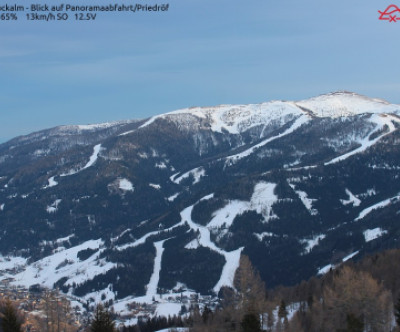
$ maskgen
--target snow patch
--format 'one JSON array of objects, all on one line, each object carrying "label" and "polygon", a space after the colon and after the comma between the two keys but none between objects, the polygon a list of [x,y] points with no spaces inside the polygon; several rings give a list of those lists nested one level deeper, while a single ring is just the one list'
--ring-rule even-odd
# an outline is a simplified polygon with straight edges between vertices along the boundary
[{"label": "snow patch", "polygon": [[267,125],[273,122],[278,122],[282,125],[305,113],[292,102],[272,101],[267,103],[243,105],[221,105],[213,107],[195,107],[178,110],[168,113],[152,117],[139,128],[143,128],[152,124],[158,119],[167,119],[175,123],[180,127],[183,126],[188,129],[197,127],[200,119],[204,119],[210,123],[210,129],[215,132],[222,133],[227,131],[231,134],[239,134],[253,127]]},{"label": "snow patch", "polygon": [[253,235],[255,235],[257,239],[261,242],[263,241],[265,237],[271,237],[275,236],[275,234],[270,232],[265,232],[261,233],[253,233]]},{"label": "snow patch", "polygon": [[397,203],[400,199],[400,195],[399,195],[387,199],[377,203],[361,211],[358,216],[354,221],[357,221],[362,219],[374,210],[387,206],[393,203]]},{"label": "snow patch", "polygon": [[160,190],[161,189],[161,185],[157,184],[150,183],[149,186],[157,190]]},{"label": "snow patch", "polygon": [[258,213],[263,215],[265,224],[270,220],[279,218],[272,212],[272,205],[278,201],[278,197],[274,193],[276,186],[274,183],[260,182],[255,185],[253,193],[250,202],[235,200],[231,201],[226,205],[212,214],[212,220],[206,226],[210,228],[218,228],[222,227],[229,228],[232,224],[236,216],[240,215],[247,211],[255,211]]},{"label": "snow patch", "polygon": [[199,246],[199,242],[198,239],[195,239],[193,240],[187,244],[184,248],[187,249],[195,249],[199,248],[200,244]]},{"label": "snow patch", "polygon": [[355,93],[347,92],[336,92],[319,96],[306,100],[297,102],[295,104],[310,110],[315,115],[319,117],[329,117],[334,118],[366,113],[395,113],[400,111],[400,106],[398,105],[390,104],[382,100],[369,98]]},{"label": "snow patch", "polygon": [[299,190],[295,190],[295,185],[289,183],[290,187],[293,189],[300,199],[304,205],[311,215],[317,215],[318,213],[318,211],[317,210],[312,208],[312,205],[314,201],[318,201],[315,199],[309,199],[307,193]]},{"label": "snow patch", "polygon": [[223,226],[228,229],[232,224],[236,216],[241,214],[249,209],[249,203],[241,201],[236,200],[230,201],[227,205],[212,214],[213,218],[207,225],[207,227],[212,228],[218,228]]},{"label": "snow patch", "polygon": [[356,251],[348,255],[342,259],[342,262],[345,262],[349,260],[355,256],[360,252],[358,251]]},{"label": "snow patch", "polygon": [[305,253],[309,253],[315,246],[319,244],[320,240],[324,239],[327,236],[323,234],[322,234],[314,236],[312,239],[304,239],[300,240],[301,243],[306,244],[305,251]]},{"label": "snow patch", "polygon": [[20,257],[14,256],[9,256],[5,257],[0,254],[0,271],[2,271],[3,275],[1,276],[0,277],[1,278],[6,276],[5,272],[9,270],[17,270],[26,266],[27,260],[27,258]]},{"label": "snow patch", "polygon": [[182,181],[190,176],[193,176],[194,180],[192,184],[192,185],[198,183],[200,180],[200,178],[206,175],[203,167],[199,167],[185,173],[178,177],[176,177],[179,173],[172,175],[170,178],[171,181],[177,184],[180,184]]},{"label": "snow patch", "polygon": [[0,211],[4,211],[5,204],[4,203],[0,205]]},{"label": "snow patch", "polygon": [[98,158],[98,156],[101,150],[102,149],[101,144],[98,144],[94,146],[92,155],[90,156],[89,160],[84,167],[78,170],[73,169],[66,173],[59,175],[63,177],[73,175],[78,173],[94,165]]},{"label": "snow patch", "polygon": [[[79,245],[53,254],[35,262],[25,267],[24,271],[20,272],[13,276],[14,280],[12,284],[25,286],[27,288],[34,284],[39,284],[45,287],[52,288],[55,282],[63,278],[67,278],[66,284],[79,284],[92,279],[96,276],[105,273],[117,265],[113,263],[107,262],[103,259],[99,259],[100,254],[105,250],[100,248],[104,245],[102,239],[90,240]],[[77,256],[78,252],[88,248],[93,249],[101,249],[87,259],[81,262]],[[6,274],[1,277],[6,278],[11,276]]]},{"label": "snow patch", "polygon": [[380,237],[387,233],[387,231],[386,230],[382,230],[379,226],[378,228],[370,229],[368,229],[365,231],[363,233],[365,240],[365,242],[368,242]]},{"label": "snow patch", "polygon": [[324,163],[324,165],[328,165],[342,161],[356,154],[361,153],[368,149],[370,147],[377,143],[380,139],[391,133],[396,129],[392,121],[400,123],[400,120],[393,116],[376,114],[372,114],[368,120],[376,125],[376,132],[383,129],[384,126],[388,126],[390,132],[382,133],[372,140],[368,139],[373,132],[368,133],[364,138],[359,138],[358,142],[361,146],[349,152],[335,158],[328,162]]},{"label": "snow patch", "polygon": [[177,193],[167,198],[168,201],[171,202],[172,202],[178,197],[180,193]]},{"label": "snow patch", "polygon": [[362,193],[356,196],[363,198],[370,197],[376,195],[376,191],[373,187],[372,189],[368,189],[365,193]]},{"label": "snow patch", "polygon": [[94,299],[94,303],[104,303],[110,300],[115,300],[115,294],[112,289],[112,284],[109,284],[105,289],[89,293],[86,294],[83,298],[88,301],[92,299],[93,301]]},{"label": "snow patch", "polygon": [[96,144],[93,149],[93,153],[90,157],[89,161],[87,163],[82,169],[83,170],[87,168],[92,166],[97,161],[99,152],[100,152],[101,148],[101,144]]},{"label": "snow patch", "polygon": [[[161,303],[157,305],[157,307],[155,315],[158,316],[171,317],[175,316],[179,316],[181,309],[182,304],[180,303],[171,303],[167,302],[165,303]],[[166,331],[175,331],[178,329],[174,328],[172,329],[163,330]],[[188,329],[185,329],[181,328],[181,331],[188,331]]]},{"label": "snow patch", "polygon": [[46,211],[49,213],[55,213],[58,209],[58,205],[60,204],[62,200],[60,199],[56,199],[51,205],[47,206]]},{"label": "snow patch", "polygon": [[48,181],[48,185],[42,188],[45,189],[59,185],[58,184],[57,180],[56,182],[55,180],[55,176],[53,176],[49,178]]},{"label": "snow patch", "polygon": [[154,266],[153,273],[147,286],[146,287],[146,295],[142,297],[136,298],[137,303],[138,302],[150,302],[151,304],[152,299],[156,297],[157,295],[157,290],[161,268],[161,264],[162,256],[164,250],[163,245],[166,240],[162,240],[162,241],[155,242],[154,245],[156,249],[156,256],[154,262]]},{"label": "snow patch", "polygon": [[127,233],[131,231],[131,229],[129,228],[125,230],[117,236],[113,238],[111,238],[111,242],[116,242],[118,240]]},{"label": "snow patch", "polygon": [[241,159],[242,159],[252,154],[258,149],[263,146],[277,139],[287,135],[293,132],[303,125],[309,121],[309,119],[307,116],[303,115],[296,119],[292,126],[280,134],[269,138],[240,153],[227,157],[225,162],[225,166],[230,166],[232,165]]},{"label": "snow patch", "polygon": [[333,269],[335,267],[331,264],[329,264],[325,266],[318,270],[317,274],[320,275],[322,275],[327,273],[331,270],[329,269]]},{"label": "snow patch", "polygon": [[351,205],[355,206],[359,206],[361,204],[361,200],[359,199],[355,196],[346,188],[345,190],[347,195],[349,196],[349,199],[347,200],[340,200],[343,205],[353,204]]},{"label": "snow patch", "polygon": [[119,189],[123,190],[124,191],[134,191],[134,189],[133,185],[128,179],[124,178],[119,180]]},{"label": "snow patch", "polygon": [[166,169],[167,167],[167,165],[163,162],[159,163],[157,163],[156,162],[155,167],[161,169]]},{"label": "snow patch", "polygon": [[220,279],[217,283],[213,288],[214,292],[218,293],[221,288],[221,287],[225,286],[232,287],[233,285],[234,278],[236,271],[239,266],[241,253],[244,248],[245,247],[242,247],[238,249],[230,252],[224,252],[224,254],[226,262],[223,268]]},{"label": "snow patch", "polygon": [[272,212],[272,205],[278,201],[278,197],[274,193],[277,184],[264,182],[259,182],[255,187],[250,203],[250,209],[254,210],[258,213],[262,214],[264,217],[264,221],[267,222],[272,219],[279,218]]},{"label": "snow patch", "polygon": [[214,287],[213,291],[218,292],[222,286],[227,286],[232,287],[233,283],[234,275],[239,264],[240,256],[241,252],[244,248],[240,248],[231,252],[227,252],[219,248],[211,241],[210,230],[206,227],[199,225],[192,221],[191,216],[194,204],[185,209],[181,213],[181,222],[175,226],[187,223],[192,230],[196,233],[199,233],[198,240],[200,246],[206,247],[224,256],[226,262],[223,268],[222,273],[220,279]]}]

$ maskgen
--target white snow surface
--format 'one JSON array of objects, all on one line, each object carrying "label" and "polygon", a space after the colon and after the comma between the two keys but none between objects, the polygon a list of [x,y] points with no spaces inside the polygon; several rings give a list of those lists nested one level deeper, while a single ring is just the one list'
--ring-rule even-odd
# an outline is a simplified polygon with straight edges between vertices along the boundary
[{"label": "white snow surface", "polygon": [[256,126],[265,125],[279,121],[282,125],[305,113],[292,102],[274,101],[259,104],[239,105],[222,105],[211,107],[195,107],[178,110],[153,117],[143,124],[140,128],[145,127],[151,124],[156,120],[160,118],[168,119],[175,122],[180,126],[184,125],[187,127],[198,125],[198,118],[206,120],[210,123],[212,131],[221,133],[227,131],[232,134],[237,134]]},{"label": "white snow surface", "polygon": [[241,253],[244,248],[245,247],[240,248],[230,252],[224,252],[224,255],[226,262],[223,268],[220,279],[217,283],[213,288],[214,292],[218,293],[223,286],[233,287],[233,283],[235,274],[237,269],[239,266]]},{"label": "white snow surface", "polygon": [[180,224],[184,224],[187,223],[192,230],[199,233],[198,241],[201,246],[206,247],[224,256],[226,262],[223,268],[222,273],[220,279],[214,287],[213,289],[217,294],[222,286],[227,286],[232,287],[233,285],[234,275],[239,265],[240,258],[241,252],[244,248],[242,247],[231,252],[227,252],[219,248],[211,241],[210,230],[206,227],[199,225],[192,221],[191,216],[193,205],[181,211],[181,220]]},{"label": "white snow surface", "polygon": [[[8,270],[12,270],[12,269],[25,266],[27,262],[27,259],[22,257],[15,256],[11,256],[5,257],[0,254],[0,271],[4,272],[3,273]],[[3,274],[2,278],[4,276]]]},{"label": "white snow surface", "polygon": [[111,242],[115,242],[121,238],[122,236],[131,231],[131,229],[129,228],[123,231],[117,236],[113,238],[111,238]]},{"label": "white snow surface", "polygon": [[123,190],[124,191],[133,191],[134,189],[133,185],[128,179],[124,178],[123,178],[119,180],[119,189]]},{"label": "white snow surface", "polygon": [[117,125],[124,124],[128,124],[132,122],[136,122],[138,120],[124,120],[120,121],[108,122],[96,124],[76,125],[67,125],[58,127],[59,131],[64,131],[77,130],[88,131],[100,129],[106,129]]},{"label": "white snow surface", "polygon": [[343,205],[346,205],[351,204],[355,207],[360,205],[361,204],[361,200],[359,199],[350,192],[350,190],[346,188],[346,193],[349,197],[349,199],[347,200],[340,200]]},{"label": "white snow surface", "polygon": [[137,303],[138,302],[151,303],[153,298],[157,298],[157,290],[161,268],[162,255],[164,250],[163,245],[166,240],[162,240],[162,241],[155,242],[154,245],[156,249],[156,256],[154,262],[154,268],[149,282],[147,286],[146,287],[146,295],[141,297],[136,298]]},{"label": "white snow surface", "polygon": [[175,193],[175,194],[167,198],[167,199],[169,202],[173,202],[179,195],[181,193]]},{"label": "white snow surface", "polygon": [[85,166],[80,169],[76,170],[77,169],[72,169],[67,173],[60,174],[61,178],[62,177],[73,175],[78,173],[94,165],[98,158],[98,156],[101,150],[102,149],[101,144],[98,144],[93,147],[93,152]]},{"label": "white snow surface", "polygon": [[5,205],[3,202],[0,206],[0,211],[3,211],[5,206]]},{"label": "white snow surface", "polygon": [[355,93],[345,92],[335,92],[296,102],[288,101],[272,101],[258,104],[238,105],[222,105],[211,107],[194,107],[182,109],[152,117],[139,128],[148,126],[158,119],[167,119],[177,124],[178,128],[184,128],[189,131],[202,128],[203,125],[199,118],[209,125],[212,131],[220,133],[226,131],[232,134],[239,134],[253,127],[260,126],[266,126],[274,123],[281,126],[303,115],[311,116],[336,118],[346,116],[352,116],[365,113],[385,114],[400,114],[400,105],[392,104],[382,100],[370,98]]},{"label": "white snow surface", "polygon": [[342,259],[342,262],[345,262],[357,255],[359,252],[360,251],[356,251],[348,255]]},{"label": "white snow surface", "polygon": [[229,166],[246,157],[252,154],[257,151],[260,147],[264,146],[273,141],[277,139],[287,135],[293,132],[304,124],[308,122],[310,119],[307,115],[303,115],[299,117],[298,117],[291,126],[290,128],[289,128],[283,132],[275,136],[269,138],[240,153],[226,157],[226,161],[224,165]]},{"label": "white snow surface", "polygon": [[224,226],[228,228],[232,225],[233,221],[236,216],[241,214],[249,209],[249,203],[243,201],[233,200],[226,205],[222,208],[216,211],[212,215],[212,220],[206,225],[210,228],[216,228]]},{"label": "white snow surface", "polygon": [[213,213],[211,221],[207,225],[208,228],[218,228],[224,226],[228,228],[231,226],[236,216],[248,211],[255,211],[260,214],[262,214],[264,218],[264,222],[268,222],[270,220],[278,218],[272,211],[272,205],[278,201],[278,197],[273,193],[277,184],[264,182],[262,181],[255,185],[253,194],[250,201],[242,201],[236,200],[230,201],[227,205]]},{"label": "white snow surface", "polygon": [[277,185],[273,183],[263,182],[263,181],[256,184],[250,203],[250,209],[254,210],[258,213],[263,214],[265,222],[271,219],[278,218],[272,211],[272,205],[278,201],[278,196],[273,193]]},{"label": "white snow surface", "polygon": [[[334,269],[337,265],[329,264],[323,267],[318,270],[317,274],[322,275],[328,273],[330,269]],[[342,262],[345,262],[349,260],[355,256],[360,252],[358,251],[356,251],[346,256],[342,259]]]},{"label": "white snow surface", "polygon": [[[27,288],[35,283],[45,287],[52,288],[55,282],[65,277],[67,278],[66,284],[71,284],[74,282],[77,284],[82,283],[86,280],[90,280],[99,274],[103,274],[117,265],[100,259],[99,256],[104,249],[101,249],[104,241],[100,240],[89,240],[77,246],[57,252],[40,260],[36,261],[25,267],[25,270],[15,275],[3,275],[4,278],[10,276],[14,278],[13,284],[25,286]],[[78,252],[87,248],[96,249],[100,249],[86,260],[82,261],[77,257]]]},{"label": "white snow surface", "polygon": [[377,209],[387,206],[392,203],[394,203],[400,200],[400,195],[399,195],[392,197],[377,203],[361,211],[358,216],[354,221],[357,221],[363,219],[363,218],[374,210]]},{"label": "white snow surface", "polygon": [[335,267],[331,264],[329,264],[325,266],[318,270],[317,274],[320,275],[326,274],[331,268],[333,268]]},{"label": "white snow surface", "polygon": [[201,177],[205,176],[206,175],[205,171],[203,167],[199,167],[194,169],[193,169],[177,177],[177,176],[179,173],[172,175],[170,178],[171,181],[177,184],[180,184],[181,181],[187,178],[191,175],[194,177],[194,180],[192,184],[195,184],[199,182]]},{"label": "white snow surface", "polygon": [[394,127],[393,121],[400,123],[399,119],[395,117],[390,115],[372,114],[368,120],[376,125],[376,127],[374,131],[383,129],[385,125],[389,128],[389,132],[382,133],[375,138],[369,141],[369,137],[373,132],[368,133],[368,135],[359,139],[358,142],[361,146],[355,149],[337,157],[325,163],[327,165],[342,161],[356,154],[363,152],[375,144],[381,139],[395,130],[395,125]]},{"label": "white snow surface", "polygon": [[82,169],[83,170],[87,168],[92,166],[97,161],[99,152],[100,152],[101,148],[101,144],[96,144],[93,149],[93,153],[90,157],[89,161],[87,163]]},{"label": "white snow surface", "polygon": [[197,238],[193,240],[187,244],[184,248],[189,249],[196,249],[200,246],[199,243],[198,239]]},{"label": "white snow surface", "polygon": [[378,228],[370,229],[368,229],[365,231],[363,233],[365,240],[365,242],[369,242],[377,238],[378,238],[387,233],[387,231],[386,230],[382,230],[379,226]]},{"label": "white snow surface", "polygon": [[275,236],[275,234],[270,232],[265,232],[261,233],[253,233],[260,242],[266,237],[271,237]]},{"label": "white snow surface", "polygon": [[56,199],[51,205],[47,206],[46,211],[49,213],[55,213],[58,209],[58,205],[60,204],[62,200],[60,199]]},{"label": "white snow surface", "polygon": [[303,239],[299,241],[302,243],[306,243],[305,252],[305,253],[309,253],[315,246],[319,244],[319,241],[325,238],[327,236],[324,234],[314,235],[311,239]]},{"label": "white snow surface", "polygon": [[167,316],[173,317],[174,315],[179,316],[179,313],[181,309],[181,303],[165,302],[167,303],[161,303],[157,305],[156,314],[154,315],[159,316],[160,316],[169,317]]},{"label": "white snow surface", "polygon": [[365,113],[400,113],[400,105],[391,104],[383,100],[370,98],[355,93],[345,92],[335,92],[333,93],[323,95],[297,102],[295,104],[308,109],[316,116],[321,117],[329,117],[333,118],[345,116],[350,116]]},{"label": "white snow surface", "polygon": [[49,178],[48,181],[48,185],[44,187],[44,189],[56,186],[59,184],[57,183],[59,182],[55,181],[55,176],[53,176]]},{"label": "white snow surface", "polygon": [[308,196],[306,192],[298,190],[295,190],[295,185],[289,183],[290,187],[293,189],[300,199],[304,205],[311,215],[317,215],[318,213],[318,211],[312,207],[313,202],[317,200],[308,198]]},{"label": "white snow surface", "polygon": [[[197,245],[209,248],[214,251],[224,256],[225,260],[225,264],[222,271],[220,279],[214,287],[214,291],[218,292],[223,285],[232,287],[233,283],[234,275],[239,264],[241,251],[243,250],[243,247],[230,252],[225,251],[216,246],[216,244],[211,241],[211,236],[210,231],[207,227],[199,225],[192,221],[191,214],[194,205],[185,208],[180,214],[181,216],[181,221],[170,228],[159,231],[156,231],[148,233],[141,238],[129,243],[115,247],[119,250],[122,250],[142,244],[151,236],[170,231],[177,227],[187,224],[194,232],[199,233],[197,240]],[[135,299],[136,302],[150,302],[153,296],[156,298],[154,291],[155,277],[150,281],[148,287],[148,291],[144,297],[140,297]],[[162,248],[163,240],[155,243],[157,251],[157,256],[161,260],[155,264],[155,272],[158,264],[161,264]],[[207,199],[212,198],[213,194],[205,196],[201,199]],[[195,246],[192,242],[186,246]]]}]

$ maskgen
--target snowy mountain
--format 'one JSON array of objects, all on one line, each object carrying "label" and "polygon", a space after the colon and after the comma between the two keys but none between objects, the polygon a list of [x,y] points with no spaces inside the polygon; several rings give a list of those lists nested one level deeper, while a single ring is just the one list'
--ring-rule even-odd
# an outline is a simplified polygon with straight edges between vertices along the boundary
[{"label": "snowy mountain", "polygon": [[[231,287],[241,254],[248,255],[269,288],[281,283],[289,285],[326,271],[343,261],[386,248],[399,246],[400,180],[400,106],[348,92],[337,92],[297,102],[277,101],[248,105],[227,105],[179,110],[139,121],[129,121],[97,125],[57,127],[14,139],[0,146],[0,277],[18,285],[58,287],[67,293],[90,301],[113,300],[116,311],[124,312],[129,302],[152,302],[167,297],[180,297],[184,294],[217,294],[223,286]],[[170,303],[163,308],[169,312],[179,311],[181,305]]]}]

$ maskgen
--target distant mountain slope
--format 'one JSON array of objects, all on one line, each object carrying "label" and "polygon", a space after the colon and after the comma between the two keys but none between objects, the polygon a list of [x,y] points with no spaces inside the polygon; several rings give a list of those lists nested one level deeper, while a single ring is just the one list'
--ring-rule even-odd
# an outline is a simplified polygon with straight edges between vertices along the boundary
[{"label": "distant mountain slope", "polygon": [[230,286],[242,252],[248,255],[269,287],[282,283],[290,285],[327,270],[332,266],[354,256],[399,246],[400,180],[400,106],[348,92],[337,92],[297,102],[274,101],[252,105],[224,105],[212,107],[184,109],[143,120],[98,125],[57,127],[14,139],[0,146],[0,253],[0,268],[3,279],[12,277],[15,284],[58,287],[72,295],[94,300],[123,300],[119,306],[134,300],[151,302],[167,292],[190,290],[204,294],[215,294],[224,286]]}]

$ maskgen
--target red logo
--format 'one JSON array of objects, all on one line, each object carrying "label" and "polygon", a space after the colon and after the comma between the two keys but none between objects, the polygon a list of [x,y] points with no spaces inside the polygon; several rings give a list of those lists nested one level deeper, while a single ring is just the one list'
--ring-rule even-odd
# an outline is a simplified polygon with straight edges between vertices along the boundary
[{"label": "red logo", "polygon": [[397,22],[397,20],[400,20],[400,10],[397,6],[392,4],[387,7],[384,12],[380,11],[377,11],[381,14],[379,18],[381,20],[387,20],[390,22]]}]

